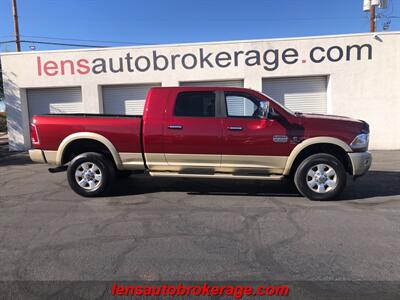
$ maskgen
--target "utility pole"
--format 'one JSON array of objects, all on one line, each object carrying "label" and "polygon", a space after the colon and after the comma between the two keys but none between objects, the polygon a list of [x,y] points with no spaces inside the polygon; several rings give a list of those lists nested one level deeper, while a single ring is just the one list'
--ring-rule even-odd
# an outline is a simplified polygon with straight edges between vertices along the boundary
[{"label": "utility pole", "polygon": [[376,7],[375,5],[371,5],[370,8],[370,32],[375,32],[376,30],[376,17],[375,10],[376,12]]},{"label": "utility pole", "polygon": [[14,24],[15,41],[16,45],[16,51],[19,52],[21,51],[20,38],[18,21],[17,6],[16,0],[12,0],[12,5]]}]

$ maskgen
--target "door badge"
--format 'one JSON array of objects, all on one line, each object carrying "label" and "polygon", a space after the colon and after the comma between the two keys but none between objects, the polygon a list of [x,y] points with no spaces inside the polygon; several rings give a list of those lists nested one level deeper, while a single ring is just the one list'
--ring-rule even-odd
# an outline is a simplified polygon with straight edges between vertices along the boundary
[{"label": "door badge", "polygon": [[286,143],[288,140],[288,136],[284,135],[274,135],[273,138],[273,142],[278,143]]}]

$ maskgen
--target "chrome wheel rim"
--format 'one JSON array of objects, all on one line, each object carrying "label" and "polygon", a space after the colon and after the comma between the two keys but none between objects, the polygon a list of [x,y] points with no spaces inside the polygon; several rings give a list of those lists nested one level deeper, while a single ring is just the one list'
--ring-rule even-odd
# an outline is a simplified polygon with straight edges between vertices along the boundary
[{"label": "chrome wheel rim", "polygon": [[89,191],[93,191],[100,187],[100,186],[102,182],[102,173],[100,169],[95,163],[91,162],[83,162],[83,163],[79,165],[76,169],[75,174],[75,179],[79,186],[84,189]]},{"label": "chrome wheel rim", "polygon": [[315,192],[323,194],[329,192],[333,190],[337,187],[338,182],[338,178],[336,172],[330,165],[324,164],[317,164],[310,167],[308,171],[306,177],[307,184],[310,189]]}]

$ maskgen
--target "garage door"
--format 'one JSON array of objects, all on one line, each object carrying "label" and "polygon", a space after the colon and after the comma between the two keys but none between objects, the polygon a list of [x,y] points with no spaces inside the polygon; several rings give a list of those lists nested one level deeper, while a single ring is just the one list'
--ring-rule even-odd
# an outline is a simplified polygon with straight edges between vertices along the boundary
[{"label": "garage door", "polygon": [[243,80],[228,80],[226,81],[209,81],[181,82],[180,83],[181,86],[213,86],[232,87],[243,87]]},{"label": "garage door", "polygon": [[72,87],[68,88],[56,88],[34,89],[27,89],[27,97],[29,114],[30,120],[33,115],[53,113],[55,114],[60,113],[83,113],[83,107],[81,91],[80,87]]},{"label": "garage door", "polygon": [[310,76],[308,77],[276,78],[263,79],[263,83],[262,86],[263,92],[287,107],[292,110],[295,111],[311,113],[320,113],[324,114],[327,113],[327,76]]},{"label": "garage door", "polygon": [[142,115],[144,107],[146,96],[149,89],[154,86],[160,86],[159,85],[150,84],[152,85],[123,85],[103,86],[102,90],[103,100],[103,106],[105,114],[134,115]]}]

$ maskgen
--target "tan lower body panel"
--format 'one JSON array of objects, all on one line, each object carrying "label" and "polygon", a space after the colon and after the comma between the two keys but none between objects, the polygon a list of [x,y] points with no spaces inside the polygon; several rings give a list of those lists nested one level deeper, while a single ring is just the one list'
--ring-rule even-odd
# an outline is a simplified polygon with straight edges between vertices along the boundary
[{"label": "tan lower body panel", "polygon": [[165,154],[167,162],[168,170],[175,171],[179,171],[183,169],[214,169],[220,167],[221,155],[207,154]]},{"label": "tan lower body panel", "polygon": [[268,170],[268,172],[277,173],[282,173],[284,169],[287,160],[287,156],[265,156],[243,155],[222,155],[221,166],[215,170],[221,172],[225,172],[232,173],[243,170],[252,170],[256,169],[261,171],[262,170]]},{"label": "tan lower body panel", "polygon": [[34,162],[43,163],[45,163],[45,158],[44,158],[42,150],[38,149],[30,149],[29,152],[30,159]]},{"label": "tan lower body panel", "polygon": [[164,153],[146,153],[144,154],[145,158],[147,167],[151,170],[160,171],[167,171],[168,169],[168,167]]},{"label": "tan lower body panel", "polygon": [[178,172],[184,169],[201,168],[214,169],[220,166],[221,155],[190,154],[173,154],[153,153],[145,153],[146,163],[150,171],[173,171]]},{"label": "tan lower body panel", "polygon": [[[173,154],[153,153],[145,153],[145,159],[150,171],[168,171],[177,172],[189,169],[207,169],[221,173],[233,173],[243,171],[257,171],[278,174],[282,173],[288,158],[285,156],[265,156],[243,155],[227,155],[193,154]],[[144,161],[141,153],[128,153],[120,152],[119,155],[122,163],[123,169],[130,170],[144,170]],[[42,152],[48,164],[56,164],[57,151],[46,150]],[[39,160],[42,151],[38,150],[35,158]]]},{"label": "tan lower body panel", "polygon": [[123,169],[130,170],[144,170],[144,163],[142,155],[142,153],[128,153],[120,152],[119,154],[122,163]]},{"label": "tan lower body panel", "polygon": [[43,152],[45,157],[48,164],[52,164],[55,165],[57,160],[56,157],[57,159],[57,151],[53,150],[44,150]]},{"label": "tan lower body panel", "polygon": [[146,161],[150,171],[169,171],[178,172],[187,169],[211,169],[216,172],[231,173],[244,170],[252,171],[253,170],[272,172],[277,174],[282,173],[287,160],[287,156],[265,156],[243,155],[224,155],[202,154],[172,154],[152,153],[146,153],[145,155]]},{"label": "tan lower body panel", "polygon": [[[144,164],[143,160],[142,155],[141,153],[126,153],[120,152],[119,155],[122,162],[122,165],[123,169],[130,170],[144,170]],[[44,149],[43,154],[48,164],[56,164],[57,158],[57,151],[49,150],[45,150]]]}]

